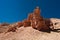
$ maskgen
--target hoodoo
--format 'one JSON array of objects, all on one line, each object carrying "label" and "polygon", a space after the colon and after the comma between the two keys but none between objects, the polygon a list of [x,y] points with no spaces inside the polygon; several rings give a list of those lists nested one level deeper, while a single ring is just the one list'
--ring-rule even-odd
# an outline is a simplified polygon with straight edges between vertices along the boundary
[{"label": "hoodoo", "polygon": [[53,27],[50,28],[51,24],[50,26],[50,20],[46,20],[41,16],[41,12],[39,11],[41,11],[39,7],[36,7],[33,12],[29,14],[27,19],[23,20],[23,22],[22,22],[24,27],[32,26],[32,28],[43,31],[52,29]]},{"label": "hoodoo", "polygon": [[32,15],[34,16],[32,16],[31,25],[32,27],[38,30],[45,30],[49,29],[46,25],[44,20],[42,16],[41,15],[39,7],[36,7],[36,8],[33,13]]},{"label": "hoodoo", "polygon": [[[7,32],[10,32],[10,31],[16,31],[17,28],[24,26],[24,27],[31,27],[35,29],[40,30],[40,31],[50,30],[50,29],[54,29],[53,26],[50,24],[50,20],[47,20],[43,18],[41,15],[40,8],[38,7],[35,8],[34,11],[28,15],[28,18],[22,21],[22,22],[18,22],[15,24],[14,25],[12,24],[12,25],[9,25],[10,27],[8,28]],[[12,25],[13,25],[13,26]],[[50,27],[51,26],[51,27]]]}]

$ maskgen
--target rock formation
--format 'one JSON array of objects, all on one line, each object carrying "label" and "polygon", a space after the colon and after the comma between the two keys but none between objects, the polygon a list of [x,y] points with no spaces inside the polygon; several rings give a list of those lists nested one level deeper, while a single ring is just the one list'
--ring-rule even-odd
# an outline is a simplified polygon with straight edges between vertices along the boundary
[{"label": "rock formation", "polygon": [[51,24],[50,26],[50,20],[45,20],[41,15],[39,7],[35,7],[37,8],[32,12],[34,13],[29,14],[28,19],[29,20],[30,20],[32,28],[39,30],[49,30],[53,28],[52,26],[50,29]]},{"label": "rock formation", "polygon": [[15,32],[17,28],[24,26],[25,27],[31,26],[33,28],[41,31],[50,30],[54,30],[54,29],[53,25],[51,21],[47,19],[44,19],[41,15],[40,8],[38,7],[36,7],[33,12],[29,14],[27,19],[26,19],[21,22],[19,22],[12,24],[8,25],[10,24],[1,24],[0,27],[3,26],[8,26],[7,30],[6,31],[6,32],[10,32],[11,31]]},{"label": "rock formation", "polygon": [[[26,18],[28,19],[26,19],[21,22],[20,21],[15,23],[10,24],[6,23],[4,23],[0,24],[0,40],[60,40],[60,19],[54,18],[46,19],[42,17],[44,16],[41,16],[40,8],[38,7],[36,7],[32,13],[29,13],[28,17]],[[42,31],[44,32],[41,32]],[[47,33],[48,32],[50,33]]]},{"label": "rock formation", "polygon": [[54,18],[50,18],[50,20],[53,25],[54,29],[59,29],[60,27],[60,19]]},{"label": "rock formation", "polygon": [[39,7],[36,7],[33,12],[29,14],[27,19],[26,19],[21,22],[16,23],[16,28],[14,24],[14,27],[9,28],[9,31],[15,30],[16,32],[15,28],[16,30],[17,26],[19,27],[23,26],[26,27],[30,26],[35,29],[42,31],[48,30],[46,31],[51,30],[55,29],[54,28],[52,25],[52,23],[50,23],[50,20],[44,19],[41,15],[41,13]]}]

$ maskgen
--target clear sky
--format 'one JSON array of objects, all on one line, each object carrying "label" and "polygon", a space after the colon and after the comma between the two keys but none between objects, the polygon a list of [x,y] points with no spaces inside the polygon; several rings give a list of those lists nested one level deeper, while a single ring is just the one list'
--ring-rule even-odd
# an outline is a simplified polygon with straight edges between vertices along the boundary
[{"label": "clear sky", "polygon": [[37,0],[39,1],[35,0],[0,0],[0,23],[6,22],[11,23],[19,21],[21,21],[27,18],[28,14],[33,11],[36,6],[39,6],[41,9],[41,15],[46,18],[60,18],[60,0]]}]

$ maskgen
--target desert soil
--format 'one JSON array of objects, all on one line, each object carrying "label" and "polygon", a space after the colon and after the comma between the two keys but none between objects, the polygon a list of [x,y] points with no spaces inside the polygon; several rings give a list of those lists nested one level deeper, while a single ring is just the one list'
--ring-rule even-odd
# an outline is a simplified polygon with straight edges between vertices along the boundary
[{"label": "desert soil", "polygon": [[30,27],[25,27],[27,28],[22,27],[21,28],[17,28],[19,29],[15,31],[17,32],[12,32],[4,33],[0,33],[0,40],[60,40],[60,32],[50,32],[52,33],[43,32],[36,30]]}]

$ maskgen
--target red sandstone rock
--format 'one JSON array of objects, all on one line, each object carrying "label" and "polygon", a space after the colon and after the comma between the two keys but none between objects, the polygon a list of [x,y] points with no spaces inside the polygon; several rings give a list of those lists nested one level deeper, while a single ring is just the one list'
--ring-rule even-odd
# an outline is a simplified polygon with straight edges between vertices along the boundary
[{"label": "red sandstone rock", "polygon": [[9,25],[9,29],[8,27],[7,32],[12,32],[10,31],[15,32],[17,28],[17,27],[11,25],[10,27]]},{"label": "red sandstone rock", "polygon": [[36,7],[33,13],[39,16],[41,15],[40,12],[40,11],[39,7]]},{"label": "red sandstone rock", "polygon": [[31,24],[30,20],[24,20],[23,22],[23,26],[26,27],[31,26]]},{"label": "red sandstone rock", "polygon": [[32,14],[31,26],[36,29],[39,30],[43,29],[44,27],[46,31],[47,28],[48,30],[48,28],[45,23],[44,19],[40,16],[40,10],[41,9],[37,8],[33,11],[35,12]]},{"label": "red sandstone rock", "polygon": [[49,29],[45,23],[45,20],[44,22],[43,18],[38,19],[40,18],[33,18],[32,22],[30,23],[32,23],[32,27],[38,30],[45,30]]},{"label": "red sandstone rock", "polygon": [[45,19],[45,23],[47,26],[48,27],[52,30],[54,30],[53,23],[50,23],[52,22],[48,19]]},{"label": "red sandstone rock", "polygon": [[22,22],[20,22],[16,23],[16,24],[18,28],[24,25],[23,24]]},{"label": "red sandstone rock", "polygon": [[29,14],[27,19],[31,21],[33,18],[33,13],[31,13]]}]

